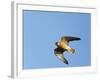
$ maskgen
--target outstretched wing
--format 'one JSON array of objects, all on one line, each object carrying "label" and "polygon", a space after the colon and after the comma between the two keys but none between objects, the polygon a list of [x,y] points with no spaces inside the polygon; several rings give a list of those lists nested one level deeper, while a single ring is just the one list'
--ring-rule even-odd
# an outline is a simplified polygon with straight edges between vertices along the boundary
[{"label": "outstretched wing", "polygon": [[81,39],[77,37],[67,36],[63,36],[62,38],[61,36],[61,41],[66,41],[68,43],[70,41],[72,41],[81,40]]},{"label": "outstretched wing", "polygon": [[55,49],[54,52],[57,57],[66,64],[68,64],[68,62],[64,57],[63,53],[65,50],[59,47]]}]

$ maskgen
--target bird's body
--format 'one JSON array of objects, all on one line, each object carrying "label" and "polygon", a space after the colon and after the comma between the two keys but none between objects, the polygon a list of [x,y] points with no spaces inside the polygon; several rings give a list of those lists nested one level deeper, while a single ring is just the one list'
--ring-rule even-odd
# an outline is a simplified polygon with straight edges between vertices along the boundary
[{"label": "bird's body", "polygon": [[74,53],[75,51],[75,49],[74,49],[69,46],[69,42],[71,41],[80,40],[80,38],[68,36],[63,36],[62,38],[61,36],[61,40],[57,42],[56,43],[57,48],[54,50],[55,55],[66,64],[68,64],[68,62],[64,57],[63,53],[66,51],[70,53]]}]

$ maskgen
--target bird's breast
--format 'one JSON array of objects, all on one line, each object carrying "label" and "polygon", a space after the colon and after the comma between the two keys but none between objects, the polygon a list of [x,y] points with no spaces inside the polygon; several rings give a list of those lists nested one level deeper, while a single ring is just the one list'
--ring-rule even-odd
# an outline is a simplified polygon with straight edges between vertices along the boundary
[{"label": "bird's breast", "polygon": [[60,47],[64,49],[67,49],[68,45],[66,43],[62,42],[60,42],[59,44],[59,48]]}]

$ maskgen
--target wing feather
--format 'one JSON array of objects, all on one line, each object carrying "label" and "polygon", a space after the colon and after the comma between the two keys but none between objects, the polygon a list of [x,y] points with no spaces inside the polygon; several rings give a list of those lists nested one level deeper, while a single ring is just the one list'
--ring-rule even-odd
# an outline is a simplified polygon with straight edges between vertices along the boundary
[{"label": "wing feather", "polygon": [[68,64],[68,62],[65,58],[63,54],[64,51],[66,51],[62,49],[58,47],[58,48],[55,49],[54,52],[57,57],[66,64]]},{"label": "wing feather", "polygon": [[81,40],[81,39],[77,37],[67,36],[63,36],[62,38],[61,36],[61,41],[68,41],[66,42],[72,41]]}]

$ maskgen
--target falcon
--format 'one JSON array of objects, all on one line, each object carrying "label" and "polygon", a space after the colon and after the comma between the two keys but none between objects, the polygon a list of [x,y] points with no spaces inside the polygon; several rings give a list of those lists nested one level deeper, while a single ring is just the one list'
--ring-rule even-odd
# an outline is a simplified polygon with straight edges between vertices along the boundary
[{"label": "falcon", "polygon": [[75,53],[75,49],[74,49],[69,46],[69,42],[72,41],[81,40],[81,39],[77,37],[68,36],[64,36],[60,38],[62,39],[61,40],[57,42],[56,43],[57,48],[55,49],[54,50],[54,54],[62,61],[66,64],[68,64],[67,58],[66,60],[63,54],[66,50],[68,53]]}]

